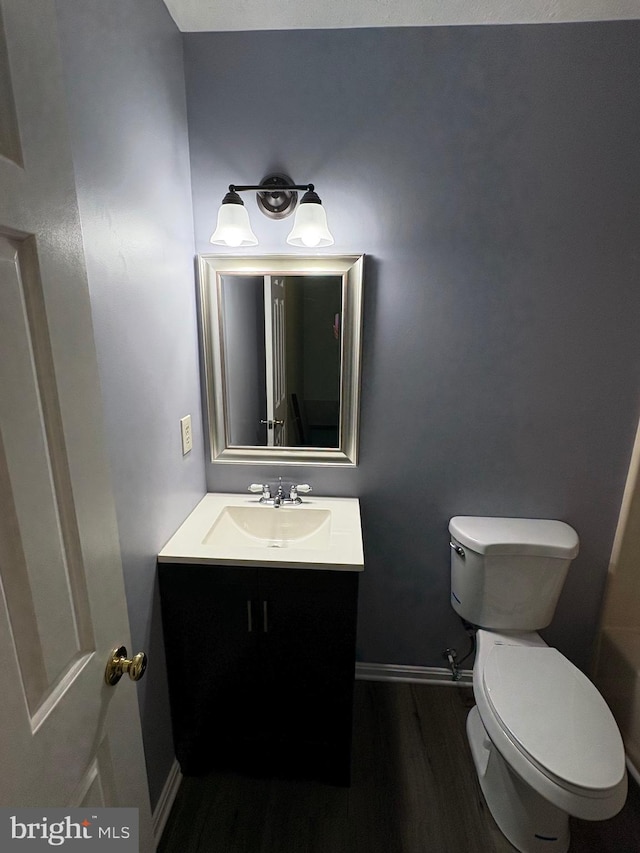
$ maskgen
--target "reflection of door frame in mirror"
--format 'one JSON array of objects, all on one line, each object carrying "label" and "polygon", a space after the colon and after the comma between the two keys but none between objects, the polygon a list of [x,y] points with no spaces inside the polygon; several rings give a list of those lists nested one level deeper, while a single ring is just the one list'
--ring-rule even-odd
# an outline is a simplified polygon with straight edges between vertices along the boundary
[{"label": "reflection of door frame in mirror", "polygon": [[[272,255],[264,256],[237,256],[206,254],[198,258],[201,308],[202,346],[211,462],[334,465],[356,466],[358,446],[362,327],[363,255],[323,256]],[[282,276],[338,276],[342,279],[341,361],[338,447],[301,447],[234,446],[230,444],[225,366],[222,301],[222,277],[235,276]]]},{"label": "reflection of door frame in mirror", "polygon": [[266,392],[267,406],[266,414],[267,426],[267,447],[286,446],[287,422],[286,370],[285,365],[285,319],[284,278],[267,274],[263,276],[264,282],[265,353]]}]

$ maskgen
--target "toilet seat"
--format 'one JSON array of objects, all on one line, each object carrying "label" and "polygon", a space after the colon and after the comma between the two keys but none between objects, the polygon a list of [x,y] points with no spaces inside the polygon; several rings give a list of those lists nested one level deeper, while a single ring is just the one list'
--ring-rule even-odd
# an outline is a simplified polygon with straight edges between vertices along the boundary
[{"label": "toilet seat", "polygon": [[621,781],[625,774],[625,756],[621,737],[613,716],[602,696],[584,674],[552,647],[497,644],[490,649],[483,666],[483,684],[488,703],[499,726],[515,747],[541,772],[557,784],[583,796],[592,797],[604,796]]}]

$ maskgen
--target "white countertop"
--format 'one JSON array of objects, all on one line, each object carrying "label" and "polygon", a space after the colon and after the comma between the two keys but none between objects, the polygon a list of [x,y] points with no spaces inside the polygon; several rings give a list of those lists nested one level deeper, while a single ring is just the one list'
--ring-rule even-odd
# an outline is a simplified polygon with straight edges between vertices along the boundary
[{"label": "white countertop", "polygon": [[[326,569],[345,571],[364,571],[364,561],[359,504],[358,498],[305,497],[300,507],[284,505],[280,508],[259,505],[259,496],[218,493],[208,493],[201,501],[159,553],[158,562],[284,567],[289,568]],[[306,545],[304,538],[274,547],[255,539],[251,545],[225,540],[217,542],[212,530],[226,507],[254,507],[265,513],[295,513],[299,508],[326,510],[330,512],[328,544],[321,547]]]}]

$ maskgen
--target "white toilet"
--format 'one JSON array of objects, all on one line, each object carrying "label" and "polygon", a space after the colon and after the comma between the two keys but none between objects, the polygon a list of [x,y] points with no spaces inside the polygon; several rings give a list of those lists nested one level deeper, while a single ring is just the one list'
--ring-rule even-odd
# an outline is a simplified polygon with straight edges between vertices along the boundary
[{"label": "white toilet", "polygon": [[467,720],[467,733],[484,798],[503,835],[522,853],[567,852],[569,845],[569,815],[591,820],[609,819],[623,807],[627,792],[624,746],[610,709],[593,684],[557,650],[546,645],[536,631],[550,624],[571,560],[579,553],[577,532],[563,522],[548,520],[457,516],[450,520],[452,606],[464,619],[478,627],[473,682],[476,703]]}]

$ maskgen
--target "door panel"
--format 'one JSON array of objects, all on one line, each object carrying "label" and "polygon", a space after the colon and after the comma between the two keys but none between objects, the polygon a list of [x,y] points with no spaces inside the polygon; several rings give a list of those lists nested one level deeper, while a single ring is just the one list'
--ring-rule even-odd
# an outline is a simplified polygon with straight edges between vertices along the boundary
[{"label": "door panel", "polygon": [[256,652],[260,628],[256,570],[249,568],[159,563],[159,573],[164,633],[171,699],[171,711],[176,753],[184,774],[198,774],[214,766],[248,767],[254,763],[255,745],[260,737],[261,716],[256,706],[255,684],[259,674]]},{"label": "door panel", "polygon": [[100,393],[69,137],[54,5],[47,0],[0,0],[0,107],[3,117],[0,147],[0,641],[4,660],[0,672],[0,750],[3,762],[0,778],[0,804],[18,806],[126,805],[140,808],[141,852],[154,849],[135,686],[127,678],[115,689],[104,684],[104,668],[112,648],[130,643],[116,523],[104,446]]},{"label": "door panel", "polygon": [[30,664],[20,670],[31,714],[35,714],[54,686],[88,653],[95,650],[67,460],[34,238],[19,241],[0,234],[0,255],[4,333],[0,338],[1,431],[0,466],[6,474],[0,483],[1,501],[5,511],[1,549],[14,568],[5,581],[5,595],[19,659]]},{"label": "door panel", "polygon": [[259,573],[260,597],[267,607],[268,621],[261,639],[261,670],[264,694],[268,699],[262,706],[263,717],[270,729],[271,763],[276,766],[280,763],[286,773],[302,768],[338,784],[347,784],[350,776],[350,751],[357,612],[357,573],[314,570],[264,569]]},{"label": "door panel", "polygon": [[22,165],[22,156],[12,87],[8,53],[2,14],[0,9],[0,115],[3,119],[0,123],[0,156],[12,161],[18,165]]}]

